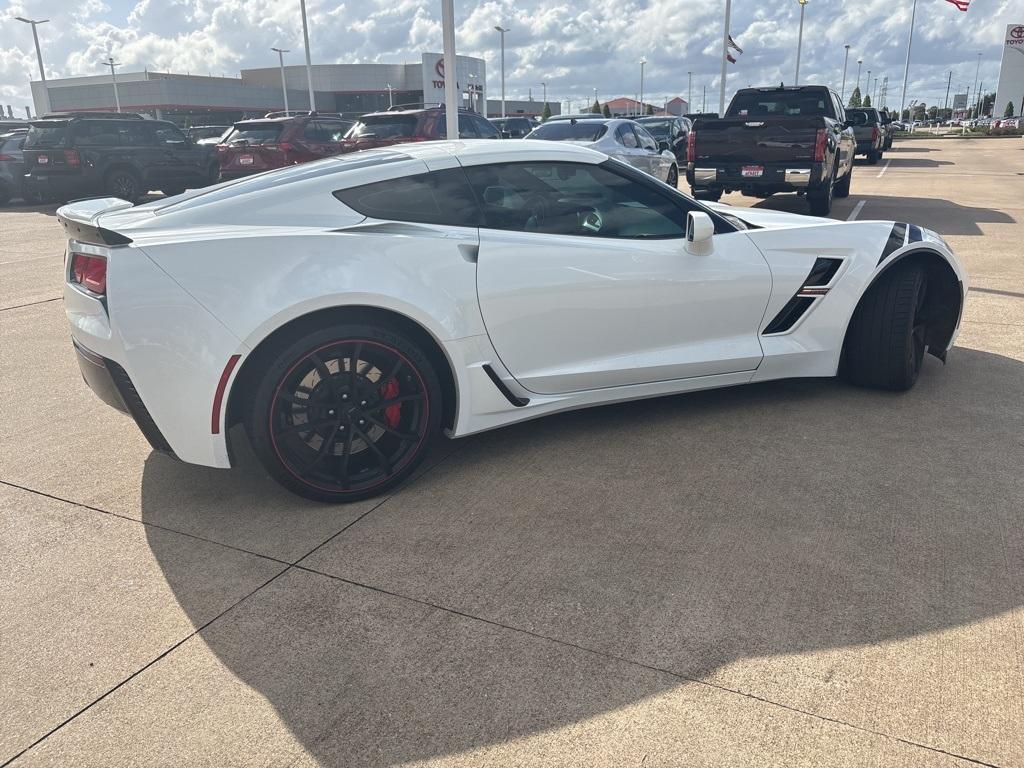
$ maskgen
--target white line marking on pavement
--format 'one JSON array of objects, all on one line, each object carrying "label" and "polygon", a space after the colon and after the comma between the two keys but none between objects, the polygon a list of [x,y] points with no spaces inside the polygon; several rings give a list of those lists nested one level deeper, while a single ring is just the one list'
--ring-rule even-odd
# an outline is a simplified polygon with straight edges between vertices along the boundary
[{"label": "white line marking on pavement", "polygon": [[886,160],[884,165],[880,172],[877,175],[878,178],[881,178],[886,172],[889,166],[892,161],[891,157],[890,159]]},{"label": "white line marking on pavement", "polygon": [[846,220],[849,221],[855,221],[866,203],[866,200],[860,200],[849,215]]}]

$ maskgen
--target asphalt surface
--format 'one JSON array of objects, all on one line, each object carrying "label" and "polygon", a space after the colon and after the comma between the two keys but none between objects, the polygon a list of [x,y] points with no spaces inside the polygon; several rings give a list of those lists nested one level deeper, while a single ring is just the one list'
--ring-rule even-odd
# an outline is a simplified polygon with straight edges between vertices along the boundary
[{"label": "asphalt surface", "polygon": [[[292,766],[435,765],[893,766],[1024,765],[1024,225],[1024,141],[933,140],[901,142],[878,166],[857,165],[851,198],[836,203],[834,216],[907,220],[942,232],[966,264],[973,283],[960,338],[945,367],[930,357],[915,390],[899,395],[860,390],[830,380],[799,380],[653,400],[562,415],[443,445],[413,481],[390,497],[337,508],[306,503],[276,488],[244,448],[232,472],[186,466],[152,453],[132,422],[101,404],[83,385],[73,358],[60,299],[62,235],[51,210],[0,210],[0,765]],[[733,195],[725,201],[804,211],[804,201],[788,195],[760,201]]]}]

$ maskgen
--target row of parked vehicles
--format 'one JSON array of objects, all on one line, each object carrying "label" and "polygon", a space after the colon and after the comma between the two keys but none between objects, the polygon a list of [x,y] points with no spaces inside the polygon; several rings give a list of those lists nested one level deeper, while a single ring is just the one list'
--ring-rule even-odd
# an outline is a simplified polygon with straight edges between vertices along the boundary
[{"label": "row of parked vehicles", "polygon": [[[874,109],[845,109],[835,93],[823,86],[740,89],[724,116],[606,118],[596,114],[560,115],[539,124],[520,115],[491,121],[472,111],[459,110],[459,131],[461,138],[527,138],[587,145],[676,187],[684,173],[696,198],[715,200],[731,190],[763,198],[783,191],[806,195],[813,214],[827,215],[833,198],[849,195],[854,156],[862,155],[875,164],[891,146],[894,127],[888,117]],[[32,122],[29,129],[0,136],[0,203],[19,194],[32,201],[51,201],[106,194],[135,202],[152,189],[171,195],[224,180],[359,150],[446,137],[445,109],[438,107],[393,108],[353,120],[325,113],[275,113],[225,126],[201,126],[183,130],[168,121],[147,119],[131,113],[76,113],[49,115]]]}]

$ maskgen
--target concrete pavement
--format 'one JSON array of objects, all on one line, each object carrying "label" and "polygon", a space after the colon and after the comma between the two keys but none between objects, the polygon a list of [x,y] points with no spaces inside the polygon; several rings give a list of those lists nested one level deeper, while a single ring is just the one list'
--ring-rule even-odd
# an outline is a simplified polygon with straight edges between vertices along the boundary
[{"label": "concrete pavement", "polygon": [[[930,357],[917,387],[903,396],[857,390],[835,381],[792,381],[619,405],[557,416],[445,445],[411,483],[390,497],[342,507],[311,505],[276,489],[245,449],[231,473],[183,465],[152,453],[132,422],[102,405],[81,383],[64,327],[58,288],[63,234],[47,211],[0,211],[0,638],[0,765],[115,765],[666,765],[1024,765],[1024,317],[1024,142],[935,140],[899,143],[879,166],[857,165],[850,199],[837,202],[834,217],[897,218],[937,229],[963,258],[973,281],[961,338],[945,367]],[[725,202],[804,211],[805,202],[789,195],[760,202],[733,194]]]}]

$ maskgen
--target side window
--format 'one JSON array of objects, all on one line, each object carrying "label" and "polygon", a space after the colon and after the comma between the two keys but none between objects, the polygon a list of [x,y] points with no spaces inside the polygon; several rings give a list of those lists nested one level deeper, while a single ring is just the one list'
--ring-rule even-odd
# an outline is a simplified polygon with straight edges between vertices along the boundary
[{"label": "side window", "polygon": [[336,191],[334,196],[355,211],[369,217],[388,220],[458,226],[478,226],[479,211],[465,174],[460,167],[388,180]]},{"label": "side window", "polygon": [[116,124],[108,122],[86,121],[74,125],[75,144],[79,146],[117,146],[121,143]]},{"label": "side window", "polygon": [[622,124],[616,131],[615,137],[617,142],[628,148],[638,148],[638,143],[636,137],[631,126],[627,124]]},{"label": "side window", "polygon": [[461,138],[479,138],[479,135],[475,127],[473,122],[468,115],[460,113],[458,117],[458,124],[459,134]]},{"label": "side window", "polygon": [[[155,128],[156,141],[160,144],[167,145],[181,145],[186,143],[186,137],[179,129],[171,125],[158,124]],[[140,126],[131,125],[129,129],[138,129]],[[137,132],[143,133],[141,130]]]},{"label": "side window", "polygon": [[494,126],[484,118],[477,116],[473,116],[472,119],[481,138],[495,139],[500,138],[500,134]]},{"label": "side window", "polygon": [[657,151],[658,147],[656,142],[644,128],[634,128],[642,149],[653,151]]},{"label": "side window", "polygon": [[329,142],[338,142],[342,140],[347,132],[351,128],[351,124],[346,124],[339,121],[321,121],[321,125],[323,136],[322,140]]},{"label": "side window", "polygon": [[466,168],[470,183],[483,211],[482,226],[493,229],[575,236],[614,238],[677,238],[685,236],[686,211],[669,197],[658,191],[653,180],[648,184],[600,165],[554,162],[485,164]]},{"label": "side window", "polygon": [[310,121],[306,123],[303,132],[303,137],[306,141],[315,142],[323,142],[323,132],[320,123],[317,121]]}]

